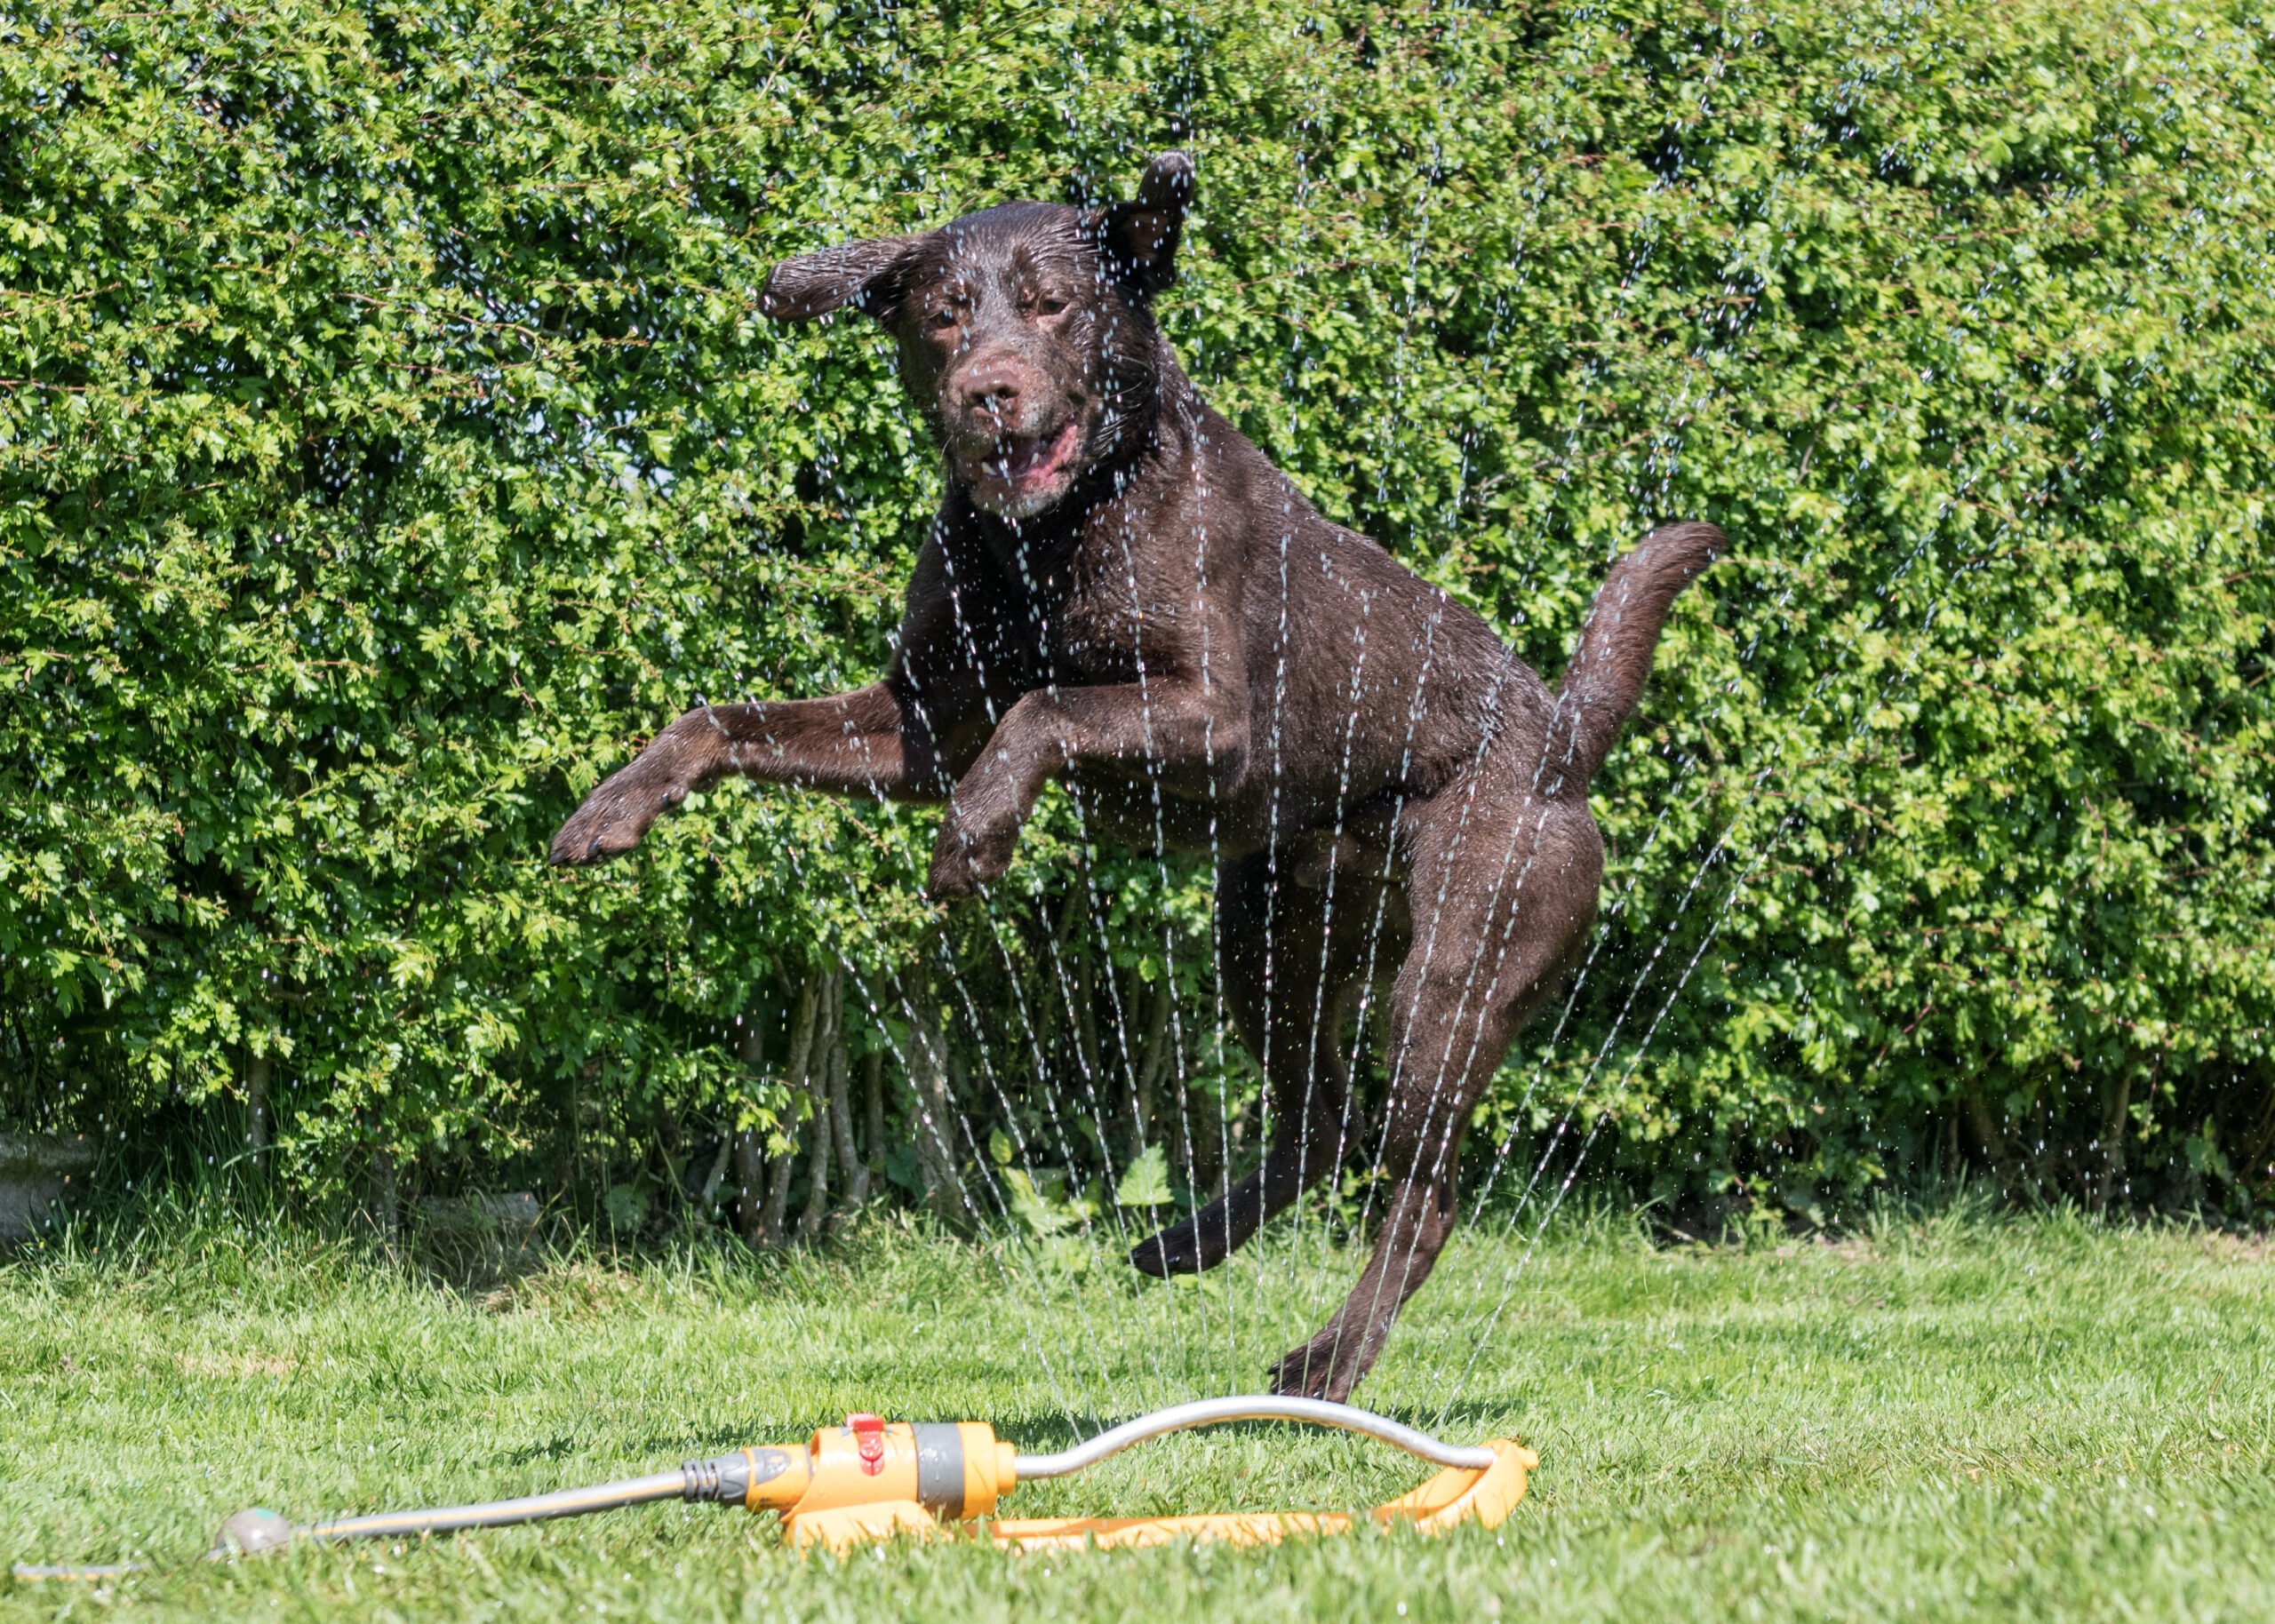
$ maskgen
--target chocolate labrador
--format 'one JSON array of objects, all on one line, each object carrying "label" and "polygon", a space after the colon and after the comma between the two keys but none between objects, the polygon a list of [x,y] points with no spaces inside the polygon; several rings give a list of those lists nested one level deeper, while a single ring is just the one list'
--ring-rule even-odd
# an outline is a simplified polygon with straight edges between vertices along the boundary
[{"label": "chocolate labrador", "polygon": [[1044,785],[1059,779],[1114,838],[1212,856],[1223,996],[1267,1081],[1273,1129],[1259,1168],[1211,1205],[1137,1247],[1132,1264],[1158,1276],[1210,1269],[1341,1160],[1345,1077],[1339,1040],[1371,969],[1390,973],[1384,1209],[1369,1262],[1345,1303],[1272,1373],[1276,1390],[1342,1400],[1374,1363],[1401,1305],[1427,1278],[1455,1223],[1457,1157],[1475,1103],[1519,1031],[1583,944],[1597,908],[1603,851],[1585,791],[1641,689],[1672,601],[1724,547],[1719,529],[1696,521],[1658,528],[1613,565],[1553,692],[1473,613],[1405,569],[1372,540],[1323,518],[1252,442],[1201,400],[1157,328],[1153,301],[1169,284],[1195,172],[1187,155],[1154,157],[1132,201],[1098,210],[1014,202],[917,234],[851,243],[784,260],[769,275],[762,309],[785,322],[858,309],[892,335],[904,388],[943,450],[946,491],[909,582],[894,661],[880,681],[830,698],[698,706],[593,792],[553,841],[555,863],[589,864],[630,850],[660,814],[728,774],[850,795],[946,803],[927,883],[932,898],[967,897],[1002,874]]}]

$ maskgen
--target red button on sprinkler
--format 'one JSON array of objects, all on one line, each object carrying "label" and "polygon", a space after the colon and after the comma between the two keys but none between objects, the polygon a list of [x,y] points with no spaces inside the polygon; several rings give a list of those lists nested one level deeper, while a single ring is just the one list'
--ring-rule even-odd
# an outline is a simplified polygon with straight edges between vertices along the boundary
[{"label": "red button on sprinkler", "polygon": [[882,1416],[874,1413],[859,1413],[847,1415],[845,1425],[855,1435],[861,1469],[866,1475],[881,1475],[884,1469],[884,1421]]}]

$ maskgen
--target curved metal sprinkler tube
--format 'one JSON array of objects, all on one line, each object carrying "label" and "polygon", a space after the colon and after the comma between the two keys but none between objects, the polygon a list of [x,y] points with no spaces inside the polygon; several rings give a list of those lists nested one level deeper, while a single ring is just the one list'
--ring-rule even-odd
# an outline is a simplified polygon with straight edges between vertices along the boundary
[{"label": "curved metal sprinkler tube", "polygon": [[1489,1446],[1455,1446],[1383,1416],[1345,1405],[1299,1397],[1253,1396],[1201,1400],[1174,1405],[1122,1424],[1070,1449],[1049,1454],[1015,1456],[1016,1476],[1020,1482],[1055,1478],[1077,1473],[1138,1443],[1170,1433],[1214,1424],[1260,1420],[1298,1421],[1367,1435],[1438,1466],[1482,1470],[1491,1467],[1497,1457]]}]

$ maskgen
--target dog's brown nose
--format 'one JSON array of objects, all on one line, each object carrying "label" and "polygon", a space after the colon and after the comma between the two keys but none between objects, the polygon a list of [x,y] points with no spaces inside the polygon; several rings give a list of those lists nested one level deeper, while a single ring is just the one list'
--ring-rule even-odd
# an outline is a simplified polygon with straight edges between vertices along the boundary
[{"label": "dog's brown nose", "polygon": [[966,409],[976,414],[994,417],[1006,416],[1016,404],[1020,392],[1018,380],[1007,367],[985,367],[973,370],[962,383]]}]

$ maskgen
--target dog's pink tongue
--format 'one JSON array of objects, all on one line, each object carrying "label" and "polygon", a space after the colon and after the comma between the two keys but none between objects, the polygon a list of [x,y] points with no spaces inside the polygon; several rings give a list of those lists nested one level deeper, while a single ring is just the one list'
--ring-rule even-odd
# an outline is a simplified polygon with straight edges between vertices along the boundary
[{"label": "dog's pink tongue", "polygon": [[1017,482],[1038,473],[1046,474],[1056,472],[1072,449],[1075,426],[1070,423],[1049,437],[1036,437],[1014,443],[1003,462],[1010,478]]}]

